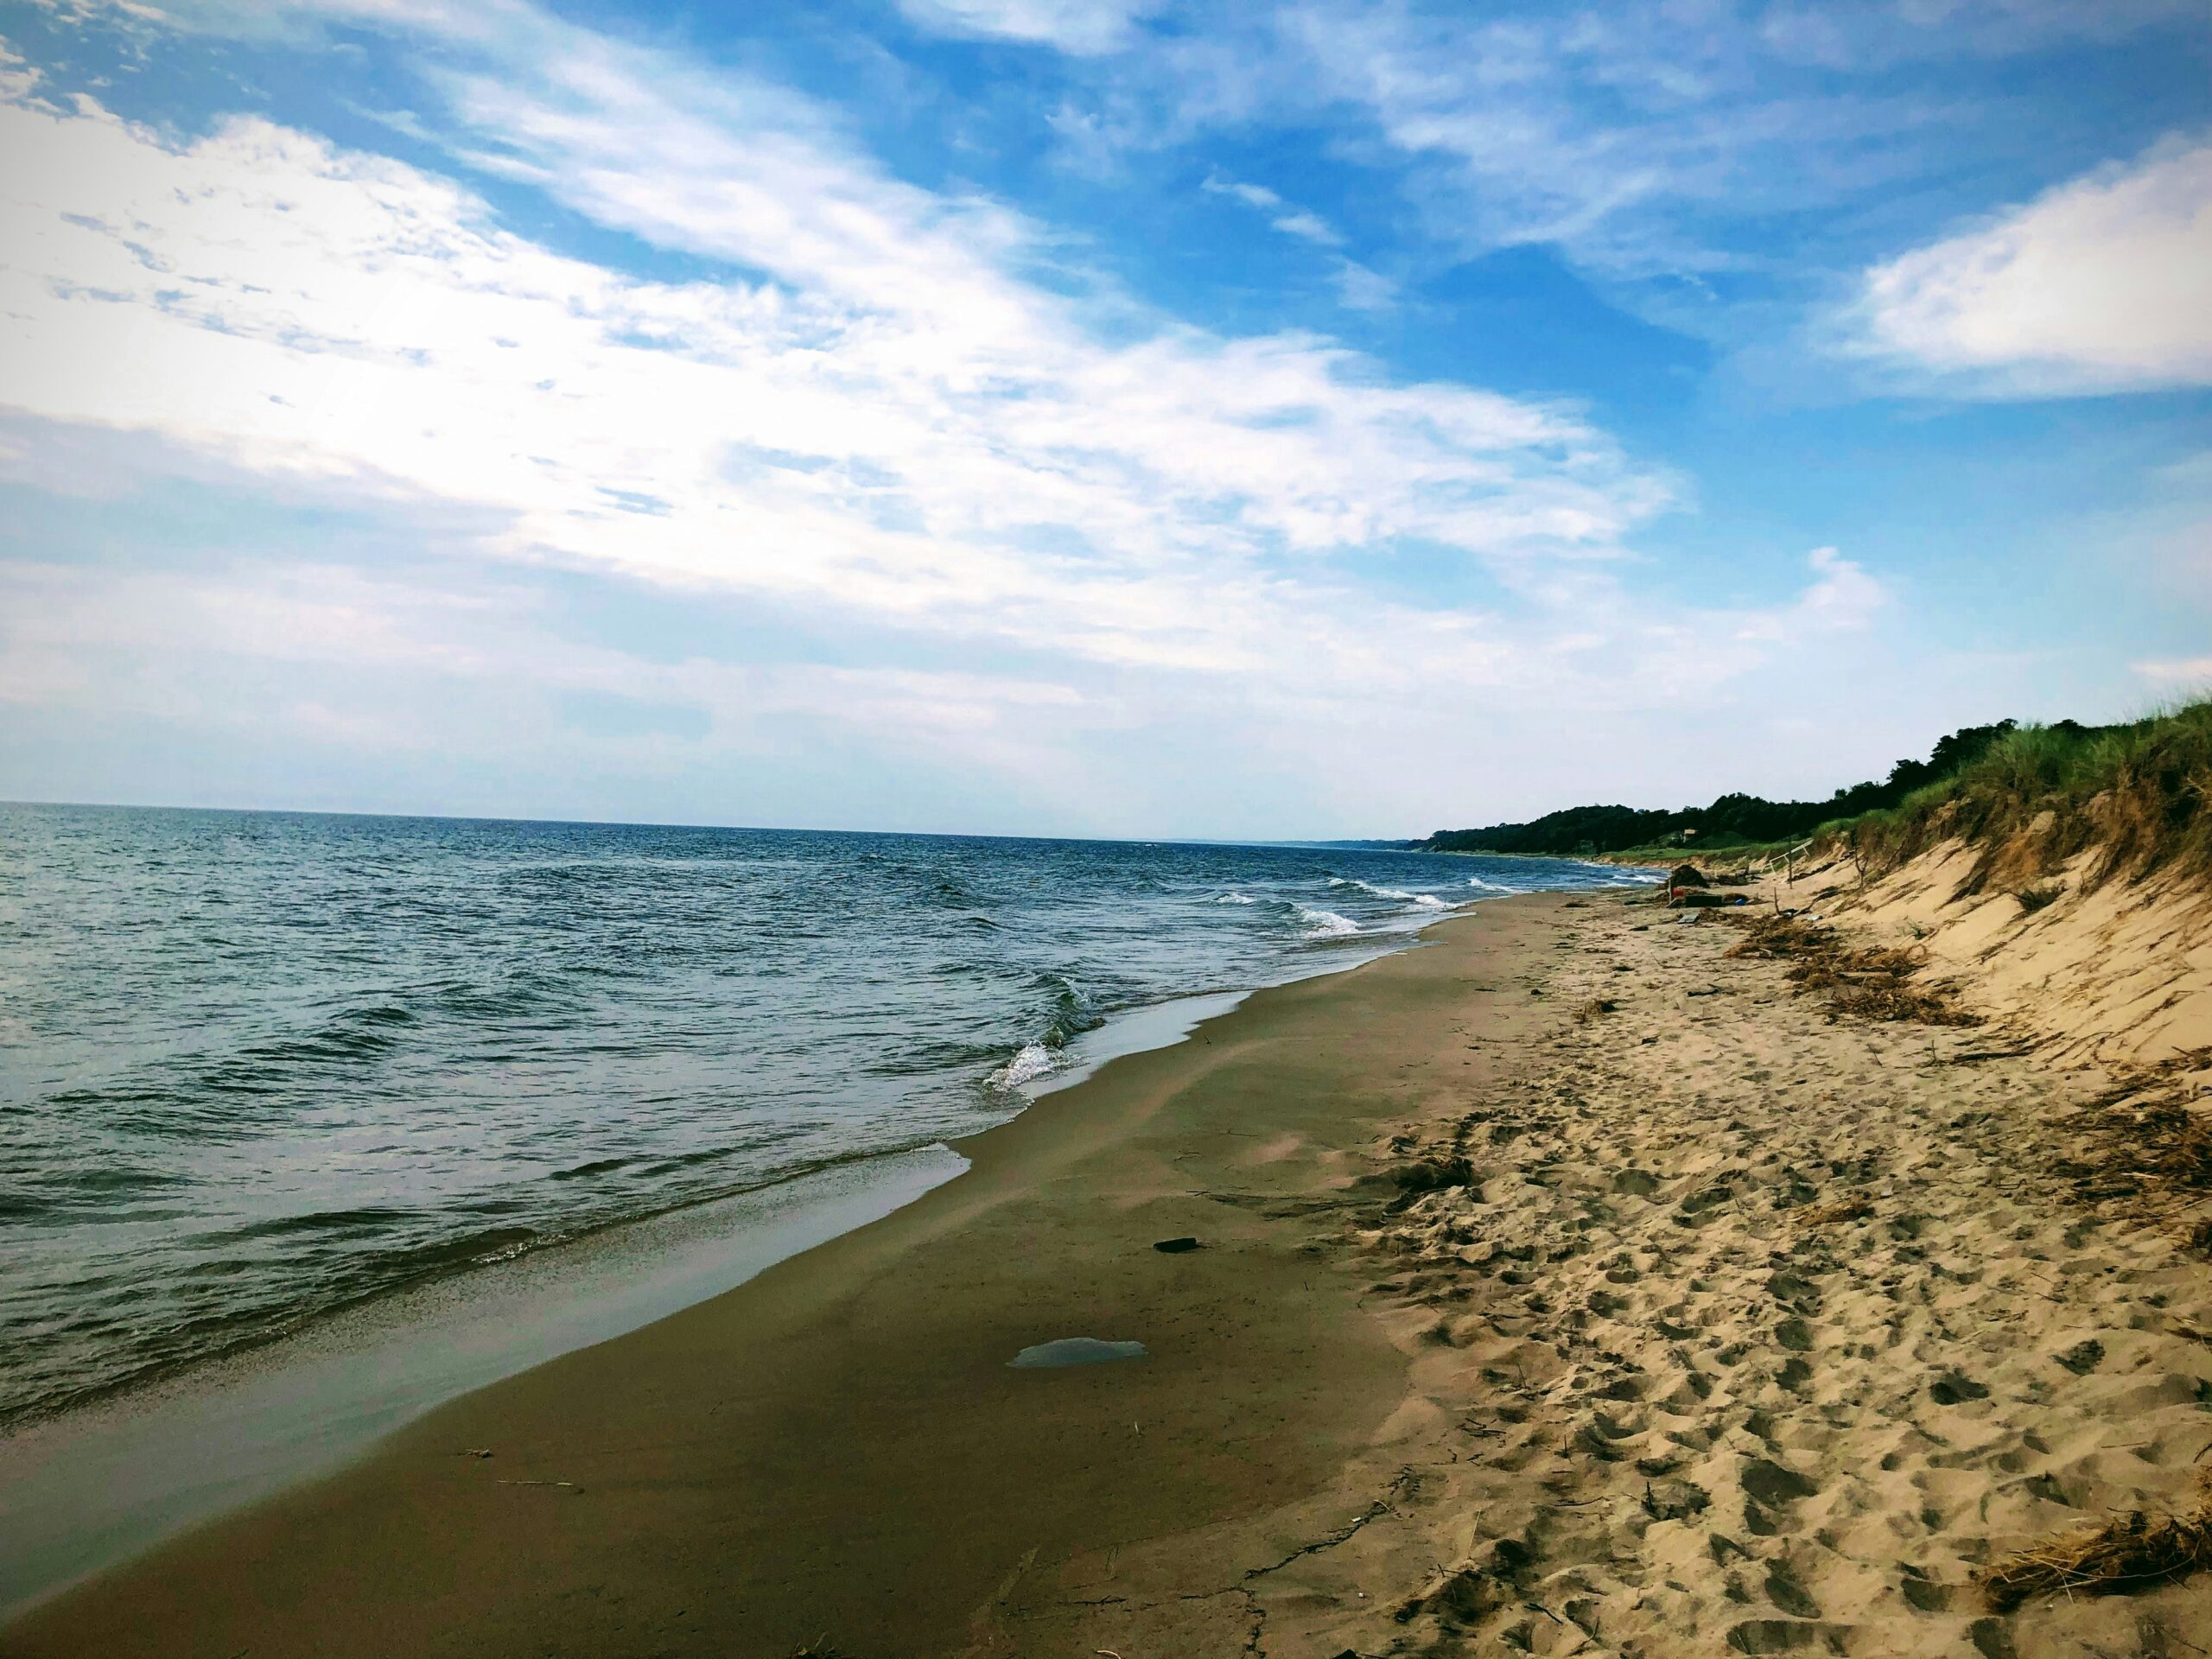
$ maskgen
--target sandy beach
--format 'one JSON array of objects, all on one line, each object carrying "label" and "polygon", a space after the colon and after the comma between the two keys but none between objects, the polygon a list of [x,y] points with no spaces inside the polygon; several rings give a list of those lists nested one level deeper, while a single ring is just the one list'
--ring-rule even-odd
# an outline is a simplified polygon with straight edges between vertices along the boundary
[{"label": "sandy beach", "polygon": [[[961,1148],[975,1167],[903,1210],[672,1318],[471,1395],[415,1423],[349,1471],[199,1530],[39,1607],[0,1634],[9,1656],[579,1655],[1085,1656],[1840,1653],[2007,1656],[2204,1652],[2212,1575],[2104,1598],[2038,1595],[2000,1613],[1972,1581],[1976,1568],[2081,1522],[2188,1510],[2212,1444],[2212,1287],[2171,1206],[2083,1176],[2078,1112],[2110,1092],[2114,1059],[2066,1048],[1961,988],[1973,1024],[1887,1023],[1847,1016],[1787,980],[1788,961],[1734,953],[1745,930],[1599,895],[1503,899],[1431,930],[1426,947],[1256,995],[1176,1046],[1125,1058]],[[1011,1366],[1023,1349],[1071,1337],[1145,1344],[1144,1357],[1055,1369]]]}]

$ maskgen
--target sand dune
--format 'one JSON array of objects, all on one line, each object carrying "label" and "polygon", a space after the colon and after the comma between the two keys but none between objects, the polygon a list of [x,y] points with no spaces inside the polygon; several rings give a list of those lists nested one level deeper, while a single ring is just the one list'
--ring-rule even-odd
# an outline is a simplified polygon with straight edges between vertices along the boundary
[{"label": "sand dune", "polygon": [[2099,856],[2094,849],[2076,855],[2056,878],[1969,891],[1978,860],[1977,849],[1952,841],[1870,882],[1848,858],[1824,866],[1793,883],[1762,882],[1761,899],[1823,912],[1868,939],[1916,947],[1928,956],[1932,973],[1955,976],[1967,1003],[2037,1039],[2047,1060],[2139,1066],[2212,1046],[2212,889],[2183,874],[2157,873],[2140,883],[2116,878],[2091,887],[2085,880]]}]

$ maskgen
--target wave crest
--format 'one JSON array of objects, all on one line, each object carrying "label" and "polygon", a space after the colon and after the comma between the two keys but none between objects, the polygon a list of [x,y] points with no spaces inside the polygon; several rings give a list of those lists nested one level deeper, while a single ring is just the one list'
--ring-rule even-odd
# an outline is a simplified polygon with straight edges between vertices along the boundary
[{"label": "wave crest", "polygon": [[1024,1046],[1006,1065],[992,1074],[988,1081],[995,1089],[1011,1091],[1048,1074],[1055,1069],[1055,1058],[1051,1049],[1042,1043],[1032,1043]]},{"label": "wave crest", "polygon": [[1299,905],[1294,906],[1298,916],[1306,927],[1306,937],[1314,938],[1345,937],[1361,932],[1358,924],[1336,912]]},{"label": "wave crest", "polygon": [[1447,901],[1433,894],[1383,887],[1355,878],[1332,877],[1329,884],[1333,887],[1356,890],[1382,899],[1413,905],[1418,907],[1442,910],[1450,907]]}]

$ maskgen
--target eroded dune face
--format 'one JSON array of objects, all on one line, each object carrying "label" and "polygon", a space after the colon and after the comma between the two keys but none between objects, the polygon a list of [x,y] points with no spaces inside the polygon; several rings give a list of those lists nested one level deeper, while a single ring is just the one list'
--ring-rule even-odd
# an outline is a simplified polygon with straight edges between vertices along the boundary
[{"label": "eroded dune face", "polygon": [[1977,883],[1981,851],[1955,840],[1860,887],[1849,862],[1779,889],[1783,905],[1831,908],[1852,930],[1887,943],[1924,950],[1935,971],[1958,975],[1967,1003],[2042,1039],[2047,1058],[2064,1064],[2088,1060],[2124,1066],[2155,1065],[2212,1045],[2212,887],[2183,873],[2158,873],[2139,882],[2120,878],[2092,881],[2101,849],[2075,855],[2056,877]]}]

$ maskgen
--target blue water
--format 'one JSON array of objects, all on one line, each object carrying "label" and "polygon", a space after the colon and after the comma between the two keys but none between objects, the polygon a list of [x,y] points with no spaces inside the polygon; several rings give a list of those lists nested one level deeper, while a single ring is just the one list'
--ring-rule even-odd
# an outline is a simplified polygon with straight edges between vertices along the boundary
[{"label": "blue water", "polygon": [[1626,880],[1575,863],[1313,849],[1096,842],[0,805],[0,1421],[251,1342],[391,1287],[837,1162],[923,1146],[1001,1122],[1059,1064],[1069,1039],[1122,1010],[1190,994],[1269,983],[1374,955],[1453,908],[1496,893]]}]

